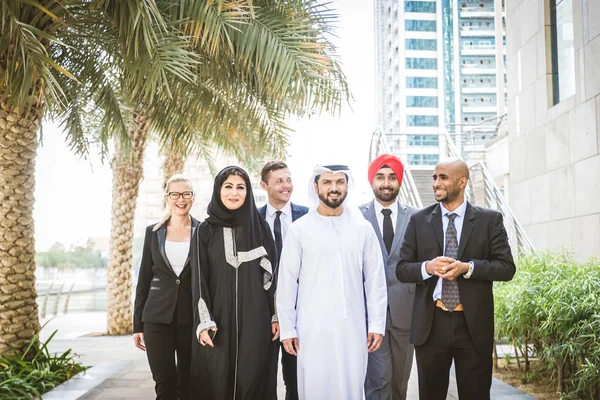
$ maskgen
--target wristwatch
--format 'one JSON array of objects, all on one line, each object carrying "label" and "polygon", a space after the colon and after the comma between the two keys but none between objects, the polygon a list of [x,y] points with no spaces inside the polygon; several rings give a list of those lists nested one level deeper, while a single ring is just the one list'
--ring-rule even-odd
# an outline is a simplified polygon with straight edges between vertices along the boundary
[{"label": "wristwatch", "polygon": [[474,269],[474,265],[473,261],[469,261],[469,267],[468,271],[462,276],[466,279],[468,279],[470,278],[472,274]]}]

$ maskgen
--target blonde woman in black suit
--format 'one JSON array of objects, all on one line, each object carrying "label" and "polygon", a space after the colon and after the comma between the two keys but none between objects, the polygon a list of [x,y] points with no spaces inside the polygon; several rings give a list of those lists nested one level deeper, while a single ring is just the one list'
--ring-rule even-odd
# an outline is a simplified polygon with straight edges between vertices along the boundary
[{"label": "blonde woman in black suit", "polygon": [[191,181],[181,175],[175,175],[167,181],[165,197],[168,213],[160,222],[147,227],[136,293],[134,313],[134,331],[133,338],[135,346],[146,352],[154,381],[157,400],[190,400],[190,373],[193,313],[192,308],[191,277],[189,257],[190,240],[198,222],[189,214],[195,198]]}]

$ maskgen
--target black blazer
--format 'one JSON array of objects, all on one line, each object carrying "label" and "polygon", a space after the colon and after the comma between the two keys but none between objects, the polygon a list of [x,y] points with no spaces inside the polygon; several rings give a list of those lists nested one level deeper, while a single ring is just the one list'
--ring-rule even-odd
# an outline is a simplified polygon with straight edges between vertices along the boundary
[{"label": "black blazer", "polygon": [[[306,214],[309,210],[307,207],[290,203],[292,211],[292,221],[296,221],[299,218]],[[259,208],[258,210],[261,216],[266,219],[266,216],[267,206],[265,203],[265,205]]]},{"label": "black blazer", "polygon": [[[474,261],[474,271],[469,280],[461,276],[457,279],[465,316],[470,333],[477,350],[482,354],[491,354],[494,335],[494,311],[492,281],[507,281],[512,279],[516,270],[504,225],[502,214],[496,211],[473,206],[467,203],[458,252],[457,259],[464,262]],[[399,281],[417,283],[412,317],[411,336],[411,344],[422,345],[427,339],[431,329],[435,307],[433,300],[433,293],[439,277],[434,276],[424,281],[422,277],[421,268],[422,262],[431,260],[443,254],[444,240],[442,221],[442,212],[439,204],[434,204],[412,215],[407,228],[396,272]]]},{"label": "black blazer", "polygon": [[[153,231],[155,224],[148,226],[146,231],[134,306],[134,333],[143,332],[143,323],[148,322],[169,324],[176,318],[179,325],[192,325],[193,320],[192,309],[191,275],[189,256],[181,273],[178,277],[170,265],[166,255],[165,246],[167,220],[157,231]],[[192,217],[192,237],[199,222]]]}]

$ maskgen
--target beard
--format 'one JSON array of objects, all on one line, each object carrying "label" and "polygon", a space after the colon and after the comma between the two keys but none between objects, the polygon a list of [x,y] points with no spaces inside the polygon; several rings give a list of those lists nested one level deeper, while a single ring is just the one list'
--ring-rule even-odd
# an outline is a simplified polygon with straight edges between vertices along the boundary
[{"label": "beard", "polygon": [[[390,202],[392,201],[398,196],[400,188],[395,189],[391,187],[381,187],[373,190],[374,196],[379,200],[380,200],[384,202]],[[384,193],[381,191],[385,189],[388,189],[392,191],[389,193]]]},{"label": "beard", "polygon": [[[325,195],[320,194],[319,192],[318,196],[321,202],[322,202],[328,207],[332,209],[336,209],[337,208],[343,203],[347,196],[347,192],[341,194],[341,192],[337,191],[332,191],[334,192],[330,192]],[[336,194],[340,196],[338,199],[334,200],[329,200],[328,195],[330,195],[331,194]]]},{"label": "beard", "polygon": [[451,189],[444,188],[443,190],[443,194],[439,196],[439,199],[437,195],[436,197],[435,195],[436,201],[444,203],[448,203],[452,201],[457,198],[458,194],[458,192]]}]

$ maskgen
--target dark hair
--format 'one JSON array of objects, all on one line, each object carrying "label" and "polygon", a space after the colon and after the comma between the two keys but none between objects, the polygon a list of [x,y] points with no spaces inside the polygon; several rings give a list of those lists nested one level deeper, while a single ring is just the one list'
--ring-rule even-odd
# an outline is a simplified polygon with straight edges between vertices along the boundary
[{"label": "dark hair", "polygon": [[268,161],[263,167],[261,171],[261,181],[268,183],[268,175],[273,171],[279,170],[282,169],[286,169],[289,167],[282,161]]}]

